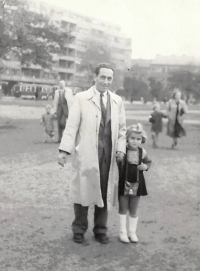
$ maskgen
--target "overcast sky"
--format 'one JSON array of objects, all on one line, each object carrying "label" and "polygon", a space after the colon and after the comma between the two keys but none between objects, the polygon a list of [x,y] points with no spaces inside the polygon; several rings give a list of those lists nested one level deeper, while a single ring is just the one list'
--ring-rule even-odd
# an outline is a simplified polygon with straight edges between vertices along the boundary
[{"label": "overcast sky", "polygon": [[34,1],[40,1],[68,9],[103,20],[120,25],[126,36],[132,38],[132,58],[154,58],[156,54],[167,55],[183,55],[200,57],[200,0],[31,0]]}]

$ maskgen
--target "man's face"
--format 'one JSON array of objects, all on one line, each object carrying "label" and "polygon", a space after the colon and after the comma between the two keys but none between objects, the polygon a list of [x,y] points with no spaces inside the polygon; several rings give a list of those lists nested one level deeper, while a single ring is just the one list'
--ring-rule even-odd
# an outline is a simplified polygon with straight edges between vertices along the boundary
[{"label": "man's face", "polygon": [[64,81],[60,81],[59,85],[62,90],[65,86],[65,82]]},{"label": "man's face", "polygon": [[103,92],[107,91],[113,80],[113,71],[111,69],[105,68],[101,68],[98,75],[94,75],[94,79],[96,88],[99,92]]},{"label": "man's face", "polygon": [[50,114],[51,110],[52,109],[48,107],[47,109],[46,107],[46,113],[49,114]]},{"label": "man's face", "polygon": [[175,101],[178,101],[176,102],[180,101],[181,97],[181,93],[179,92],[177,92],[174,97]]}]

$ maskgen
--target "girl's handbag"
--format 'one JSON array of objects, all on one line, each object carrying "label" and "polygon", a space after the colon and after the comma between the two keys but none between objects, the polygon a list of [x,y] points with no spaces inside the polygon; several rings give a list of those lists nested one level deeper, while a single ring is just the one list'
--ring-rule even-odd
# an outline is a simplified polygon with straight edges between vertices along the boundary
[{"label": "girl's handbag", "polygon": [[125,181],[124,194],[125,195],[137,196],[137,194],[139,186],[139,182],[131,183],[127,181]]}]

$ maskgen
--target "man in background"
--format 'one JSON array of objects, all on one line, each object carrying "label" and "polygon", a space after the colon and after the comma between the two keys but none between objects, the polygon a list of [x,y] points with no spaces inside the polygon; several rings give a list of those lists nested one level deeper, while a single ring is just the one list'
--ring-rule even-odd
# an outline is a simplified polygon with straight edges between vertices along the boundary
[{"label": "man in background", "polygon": [[66,87],[65,88],[65,83],[62,79],[59,83],[59,88],[55,91],[54,100],[54,115],[55,115],[57,119],[58,131],[58,142],[61,142],[62,135],[66,125],[66,121],[68,117],[69,109],[72,103],[73,99],[73,94],[71,89]]}]

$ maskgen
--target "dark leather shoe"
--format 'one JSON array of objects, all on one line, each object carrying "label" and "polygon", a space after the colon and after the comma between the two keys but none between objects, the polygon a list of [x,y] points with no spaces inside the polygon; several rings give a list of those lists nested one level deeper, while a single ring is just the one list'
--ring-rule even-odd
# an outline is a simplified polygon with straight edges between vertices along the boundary
[{"label": "dark leather shoe", "polygon": [[95,234],[95,238],[99,243],[104,244],[108,244],[110,242],[109,237],[105,234],[101,234],[103,233],[99,234]]},{"label": "dark leather shoe", "polygon": [[74,233],[73,240],[75,243],[83,243],[84,239],[84,238],[83,234],[77,233],[75,235]]}]

